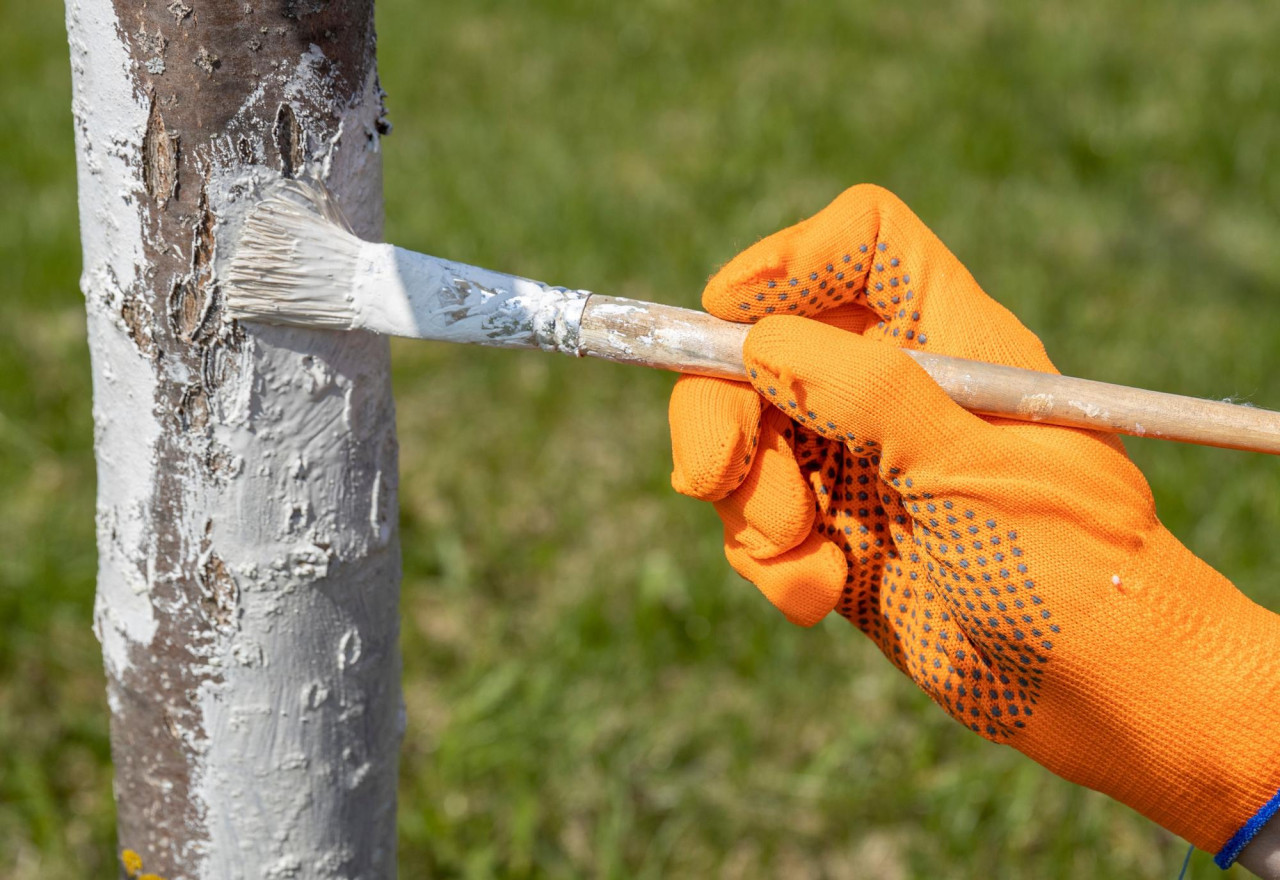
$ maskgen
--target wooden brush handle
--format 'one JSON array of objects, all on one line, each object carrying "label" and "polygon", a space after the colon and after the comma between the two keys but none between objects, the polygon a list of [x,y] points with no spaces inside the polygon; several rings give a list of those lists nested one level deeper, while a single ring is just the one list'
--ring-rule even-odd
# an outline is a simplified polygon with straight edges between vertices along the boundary
[{"label": "wooden brush handle", "polygon": [[[1249,407],[904,349],[958,403],[971,412],[1037,422],[1221,447],[1280,454],[1280,413]],[[578,350],[583,355],[673,371],[738,380],[748,378],[742,359],[743,344],[750,325],[730,323],[693,310],[594,294],[587,300],[579,329]]]}]

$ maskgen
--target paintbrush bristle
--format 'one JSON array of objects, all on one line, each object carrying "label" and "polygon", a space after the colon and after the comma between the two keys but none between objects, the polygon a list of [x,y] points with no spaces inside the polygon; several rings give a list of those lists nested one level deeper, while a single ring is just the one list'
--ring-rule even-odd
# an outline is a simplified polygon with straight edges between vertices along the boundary
[{"label": "paintbrush bristle", "polygon": [[350,329],[357,318],[352,289],[363,241],[356,237],[332,195],[320,183],[298,180],[281,180],[245,219],[235,251],[225,273],[227,309],[231,317],[312,327]]}]

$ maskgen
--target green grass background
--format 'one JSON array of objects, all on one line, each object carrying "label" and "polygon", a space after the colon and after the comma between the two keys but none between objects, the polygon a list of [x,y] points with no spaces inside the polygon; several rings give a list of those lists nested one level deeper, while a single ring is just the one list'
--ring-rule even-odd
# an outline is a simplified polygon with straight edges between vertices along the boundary
[{"label": "green grass background", "polygon": [[[575,286],[693,306],[706,275],[754,239],[817,210],[850,183],[876,181],[904,196],[997,297],[1039,333],[1065,373],[1280,407],[1280,275],[1280,6],[1270,0],[891,3],[509,0],[443,4],[380,0],[381,65],[396,131],[385,142],[389,238],[423,250]],[[394,349],[403,465],[405,683],[409,722],[402,763],[401,862],[403,877],[775,877],[1174,878],[1185,846],[1127,809],[1060,781],[1011,750],[991,746],[947,719],[838,617],[808,632],[791,627],[723,563],[714,512],[669,491],[665,404],[672,377],[604,364],[422,344]],[[60,3],[8,0],[0,8],[0,640],[0,876],[22,880],[111,876],[114,844],[106,713],[98,648],[90,629],[94,569],[90,386],[80,293],[69,77]],[[1129,448],[1152,481],[1162,517],[1177,534],[1261,602],[1280,609],[1280,495],[1274,458],[1135,440]],[[1208,854],[1196,854],[1190,876],[1217,877]]]}]

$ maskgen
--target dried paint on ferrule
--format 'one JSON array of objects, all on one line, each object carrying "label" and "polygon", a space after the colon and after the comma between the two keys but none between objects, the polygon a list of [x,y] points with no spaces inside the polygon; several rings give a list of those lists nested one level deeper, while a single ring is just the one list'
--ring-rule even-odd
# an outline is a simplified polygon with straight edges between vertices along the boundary
[{"label": "dried paint on ferrule", "polygon": [[533,319],[534,341],[539,349],[579,356],[581,320],[590,292],[556,287],[542,289],[542,306],[535,313]]}]

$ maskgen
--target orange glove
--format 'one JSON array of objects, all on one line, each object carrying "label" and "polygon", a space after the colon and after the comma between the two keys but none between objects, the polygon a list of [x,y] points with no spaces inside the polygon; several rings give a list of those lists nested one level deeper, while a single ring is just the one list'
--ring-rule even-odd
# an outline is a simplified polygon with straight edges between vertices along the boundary
[{"label": "orange glove", "polygon": [[1114,797],[1230,864],[1280,804],[1280,617],[1255,604],[1180,544],[1157,520],[1148,485],[1115,437],[1079,430],[974,416],[953,403],[898,346],[1053,372],[1040,341],[986,293],[941,242],[897,198],[877,187],[859,185],[809,220],[770,236],[736,257],[709,282],[702,301],[708,312],[725,319],[754,323],[743,352],[754,385],[682,376],[670,405],[677,491],[717,504],[729,561],[793,622],[811,626],[834,608],[865,633],[949,714],[986,738],[1014,746],[1056,773]]}]

